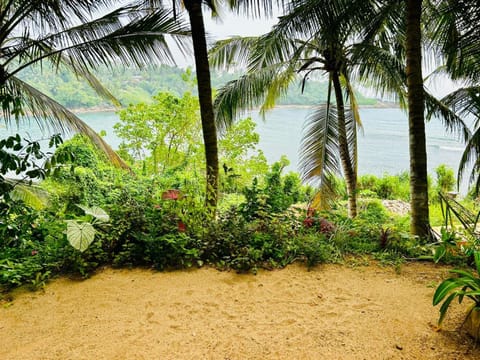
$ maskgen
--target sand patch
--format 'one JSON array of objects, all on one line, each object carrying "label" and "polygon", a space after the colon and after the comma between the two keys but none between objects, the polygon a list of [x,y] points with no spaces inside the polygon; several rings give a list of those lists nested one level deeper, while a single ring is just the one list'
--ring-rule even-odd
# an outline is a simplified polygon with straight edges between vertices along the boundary
[{"label": "sand patch", "polygon": [[393,269],[374,266],[352,268],[347,266],[332,265],[320,266],[309,272],[301,265],[293,265],[281,270],[260,272],[256,275],[243,275],[206,268],[187,271],[161,273],[144,270],[103,270],[87,281],[57,280],[47,285],[44,292],[17,294],[11,306],[0,307],[0,359],[314,359],[480,359],[480,350],[473,347],[473,341],[459,335],[455,330],[461,324],[464,307],[456,306],[445,321],[444,331],[434,331],[439,311],[431,305],[434,288],[446,274],[446,268],[427,264],[409,264],[403,266],[399,275]]}]

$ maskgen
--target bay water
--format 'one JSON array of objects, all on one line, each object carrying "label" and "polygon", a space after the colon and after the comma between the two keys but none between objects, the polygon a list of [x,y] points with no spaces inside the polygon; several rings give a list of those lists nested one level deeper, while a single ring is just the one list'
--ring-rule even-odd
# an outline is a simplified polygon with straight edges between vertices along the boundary
[{"label": "bay water", "polygon": [[[387,173],[392,175],[409,170],[408,125],[407,114],[398,108],[362,108],[360,112],[364,130],[358,133],[358,168],[359,174],[371,174],[379,176]],[[281,155],[286,155],[291,163],[288,170],[297,170],[299,145],[301,140],[303,125],[307,116],[312,110],[308,108],[294,107],[279,107],[268,112],[264,119],[254,110],[245,116],[251,116],[257,124],[256,130],[260,136],[259,148],[263,151],[267,159],[271,163],[280,159]],[[434,169],[441,164],[445,164],[457,171],[460,158],[464,148],[461,142],[451,134],[447,133],[439,120],[433,119],[426,126],[427,139],[428,169],[430,174],[434,176]],[[96,131],[106,131],[105,139],[114,149],[118,147],[120,140],[113,131],[113,126],[119,119],[117,114],[113,112],[93,112],[78,114],[82,119]],[[15,126],[7,129],[0,125],[0,137],[18,132],[23,136],[37,139],[42,136],[35,124],[21,124],[19,128]],[[462,193],[466,188],[466,184],[462,184]]]}]

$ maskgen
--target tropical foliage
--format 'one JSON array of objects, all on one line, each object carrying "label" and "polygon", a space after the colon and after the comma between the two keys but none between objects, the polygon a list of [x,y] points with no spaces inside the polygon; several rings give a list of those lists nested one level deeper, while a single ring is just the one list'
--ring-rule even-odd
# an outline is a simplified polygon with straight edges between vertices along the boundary
[{"label": "tropical foliage", "polygon": [[[142,1],[110,11],[114,1],[0,1],[0,92],[3,116],[7,122],[20,121],[27,113],[46,127],[77,129],[95,140],[96,147],[80,134],[63,143],[57,135],[50,140],[53,154],[44,151],[39,142],[16,135],[0,141],[0,290],[27,284],[39,289],[53,274],[72,273],[87,277],[100,266],[146,266],[161,270],[207,265],[244,272],[255,272],[260,268],[275,269],[300,260],[310,267],[323,262],[341,262],[354,255],[397,266],[408,259],[429,260],[479,268],[478,204],[445,196],[455,184],[451,169],[438,166],[436,184],[429,183],[426,171],[424,116],[441,116],[449,130],[455,130],[468,142],[460,171],[473,160],[473,179],[478,182],[478,63],[478,30],[471,22],[478,20],[478,4],[472,1],[348,1],[294,0],[283,2],[285,13],[271,31],[263,36],[222,40],[211,49],[211,60],[216,67],[243,66],[246,73],[222,86],[215,99],[217,119],[213,111],[211,82],[202,4],[216,12],[216,1],[183,0],[190,21],[197,76],[198,101],[191,88],[195,83],[188,72],[183,76],[191,90],[178,93],[150,89],[154,98],[122,109],[116,131],[122,140],[121,153],[129,164],[128,171],[112,166],[112,158],[122,162],[99,137],[53,98],[20,79],[20,71],[49,61],[55,70],[66,68],[83,78],[107,99],[115,100],[92,73],[100,64],[107,67],[119,60],[129,64],[143,65],[172,59],[163,35],[169,34],[180,39],[188,35],[175,1],[171,12],[161,8],[162,1]],[[411,165],[410,173],[378,178],[369,175],[357,178],[357,130],[360,124],[354,80],[374,87],[381,95],[394,95],[409,111]],[[236,120],[244,109],[259,105],[265,112],[299,79],[303,89],[314,72],[326,77],[326,104],[319,99],[317,108],[306,121],[301,159],[303,179],[321,189],[318,198],[296,173],[283,174],[289,159],[282,158],[270,165],[257,147],[259,138],[251,119]],[[469,298],[475,303],[470,313],[478,313],[479,277],[470,271],[454,270],[455,276],[440,283],[434,296],[434,305],[440,304],[440,324],[453,300]],[[437,59],[451,79],[465,79],[467,85],[439,101],[426,92],[422,71],[426,43],[439,54]],[[255,16],[272,13],[272,2],[243,0],[226,2],[240,12]],[[429,212],[438,213],[441,209],[445,219],[431,221],[444,225],[434,241],[424,236],[429,226]],[[391,203],[411,202],[410,215],[400,215]],[[468,116],[473,117],[473,132],[464,125]],[[437,204],[430,194],[439,190],[441,202]],[[329,201],[329,210],[317,205],[317,200]],[[38,179],[43,180],[34,187],[24,186]],[[438,21],[422,21],[422,16],[430,16]],[[102,8],[107,14],[95,17]],[[12,180],[12,172],[21,178]]]},{"label": "tropical foliage", "polygon": [[[188,32],[180,21],[175,21],[170,12],[162,8],[146,15],[141,7],[132,5],[118,8],[108,13],[109,7],[117,3],[109,0],[97,1],[86,0],[72,1],[33,1],[17,0],[1,2],[0,7],[0,101],[2,105],[2,116],[8,124],[13,120],[20,121],[26,113],[34,118],[42,128],[64,131],[68,130],[80,132],[90,137],[100,149],[104,150],[117,165],[125,164],[98,135],[76,116],[50,97],[21,79],[19,75],[22,70],[34,66],[49,62],[54,69],[65,68],[86,81],[101,96],[117,104],[116,100],[91,72],[92,68],[101,65],[109,66],[116,62],[121,61],[126,64],[139,65],[165,61],[173,61],[165,37],[169,33],[174,40],[185,39]],[[183,48],[183,42],[176,43]]]},{"label": "tropical foliage", "polygon": [[[473,317],[478,318],[478,312],[480,312],[480,252],[474,252],[474,259],[476,267],[476,274],[469,271],[455,269],[450,272],[458,276],[452,277],[445,280],[438,286],[433,297],[433,305],[435,306],[443,302],[440,308],[440,316],[438,322],[439,326],[441,325],[452,302],[457,298],[460,304],[466,298],[474,302],[467,313],[466,318]],[[473,335],[477,340],[480,336],[480,325],[476,323],[476,327],[471,329]]]},{"label": "tropical foliage", "polygon": [[[311,1],[293,2],[287,15],[283,16],[268,34],[255,38],[234,38],[217,42],[211,51],[212,64],[218,67],[245,66],[248,70],[246,74],[238,79],[230,82],[220,89],[216,99],[217,121],[221,127],[229,126],[241,110],[260,105],[262,113],[271,108],[277,98],[282,97],[300,73],[303,79],[303,88],[311,73],[319,72],[327,78],[329,86],[326,105],[322,105],[307,120],[301,151],[302,157],[300,166],[303,178],[320,188],[319,199],[326,203],[332,190],[331,179],[333,175],[338,175],[341,168],[347,181],[347,190],[349,197],[349,210],[352,217],[356,216],[357,140],[357,126],[361,124],[358,111],[358,104],[350,80],[354,72],[353,58],[358,51],[350,41],[368,19],[364,16],[373,10],[367,2],[357,2],[339,3]],[[362,12],[362,19],[357,15]],[[344,104],[348,98],[348,105]]]}]

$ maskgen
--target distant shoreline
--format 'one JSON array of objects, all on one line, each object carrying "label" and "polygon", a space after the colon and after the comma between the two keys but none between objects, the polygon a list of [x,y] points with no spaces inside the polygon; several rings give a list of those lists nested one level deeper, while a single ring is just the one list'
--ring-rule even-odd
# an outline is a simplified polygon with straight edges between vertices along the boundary
[{"label": "distant shoreline", "polygon": [[76,114],[94,113],[101,112],[115,112],[120,110],[120,108],[110,107],[92,107],[90,108],[79,108],[67,109],[70,111]]},{"label": "distant shoreline", "polygon": [[[70,109],[68,110],[76,114],[94,113],[103,112],[116,112],[122,109],[121,108],[109,107],[104,107],[96,106],[98,107],[84,108],[78,108]],[[393,108],[400,108],[398,103],[378,101],[376,104],[368,105],[369,104],[363,105],[359,105],[360,108],[382,109]],[[289,105],[276,105],[273,109],[296,109],[294,108],[302,109],[313,108],[318,105],[287,104]],[[258,107],[249,110],[257,110],[260,108]]]}]

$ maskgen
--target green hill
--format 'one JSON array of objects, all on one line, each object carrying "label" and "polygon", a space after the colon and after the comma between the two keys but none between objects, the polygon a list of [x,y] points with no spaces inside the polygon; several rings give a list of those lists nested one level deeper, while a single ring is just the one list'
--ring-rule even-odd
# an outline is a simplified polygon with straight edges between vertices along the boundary
[{"label": "green hill", "polygon": [[[97,75],[101,81],[120,101],[124,105],[142,102],[149,102],[152,96],[161,91],[170,91],[179,95],[188,90],[195,92],[195,88],[191,82],[184,81],[185,73],[183,69],[163,65],[158,67],[144,69],[116,68],[112,71],[105,68],[98,70]],[[80,81],[70,72],[60,70],[57,74],[52,69],[43,67],[43,69],[31,67],[22,72],[21,78],[25,81],[41,90],[65,106],[72,109],[102,107],[112,106],[101,98],[84,82]],[[327,95],[327,83],[318,81],[308,81],[302,94],[300,83],[292,86],[284,98],[277,103],[283,105],[315,105],[326,101]],[[237,73],[212,73],[212,87],[217,88],[241,75]],[[361,105],[375,105],[377,100],[366,98],[359,93],[357,93],[358,100]]]}]

